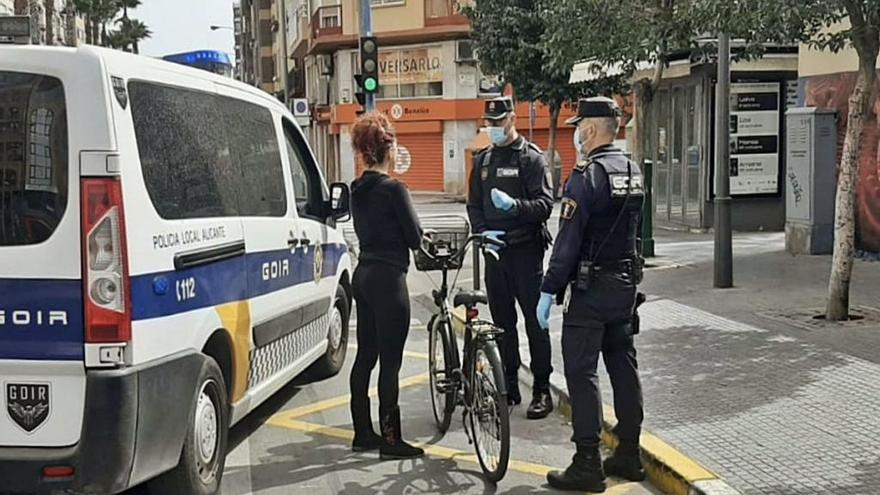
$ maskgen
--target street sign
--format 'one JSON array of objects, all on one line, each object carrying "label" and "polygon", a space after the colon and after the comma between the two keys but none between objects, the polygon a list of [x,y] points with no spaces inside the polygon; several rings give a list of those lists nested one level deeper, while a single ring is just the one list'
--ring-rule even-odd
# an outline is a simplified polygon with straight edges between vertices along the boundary
[{"label": "street sign", "polygon": [[412,162],[412,158],[411,154],[407,148],[401,145],[398,145],[397,159],[395,165],[394,171],[400,175],[404,174],[410,169]]},{"label": "street sign", "polygon": [[26,44],[30,44],[30,16],[0,16],[0,43]]}]

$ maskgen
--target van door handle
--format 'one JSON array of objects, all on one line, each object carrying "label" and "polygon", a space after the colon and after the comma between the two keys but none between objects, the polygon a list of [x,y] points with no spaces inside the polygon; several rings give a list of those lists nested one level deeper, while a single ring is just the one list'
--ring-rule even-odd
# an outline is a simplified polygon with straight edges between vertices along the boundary
[{"label": "van door handle", "polygon": [[290,238],[292,239],[288,239],[287,243],[289,247],[289,248],[293,249],[298,247],[300,244],[300,239],[294,238]]},{"label": "van door handle", "polygon": [[300,245],[304,247],[307,247],[311,245],[311,240],[307,238],[303,238],[299,240]]}]

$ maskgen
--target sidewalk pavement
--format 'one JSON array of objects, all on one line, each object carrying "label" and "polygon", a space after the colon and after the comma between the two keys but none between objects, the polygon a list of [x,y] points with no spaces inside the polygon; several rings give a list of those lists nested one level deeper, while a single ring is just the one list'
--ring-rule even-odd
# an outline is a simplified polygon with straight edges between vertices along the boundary
[{"label": "sidewalk pavement", "polygon": [[[711,234],[681,234],[658,244],[658,268],[648,272],[642,289],[650,298],[642,308],[642,332],[636,339],[645,396],[646,420],[642,443],[658,441],[692,461],[732,486],[723,493],[796,495],[807,494],[880,494],[880,310],[874,309],[880,287],[880,263],[856,261],[850,301],[867,319],[843,324],[827,324],[811,319],[823,310],[830,263],[829,256],[793,257],[785,253],[782,234],[738,234],[735,244],[734,289],[718,290],[712,288]],[[561,316],[558,307],[551,320],[554,366],[552,382],[565,401],[566,389],[560,350]],[[604,403],[613,404],[606,372],[600,368]],[[523,334],[521,352],[525,368],[529,360],[527,342]],[[721,493],[705,487],[704,493]]]}]

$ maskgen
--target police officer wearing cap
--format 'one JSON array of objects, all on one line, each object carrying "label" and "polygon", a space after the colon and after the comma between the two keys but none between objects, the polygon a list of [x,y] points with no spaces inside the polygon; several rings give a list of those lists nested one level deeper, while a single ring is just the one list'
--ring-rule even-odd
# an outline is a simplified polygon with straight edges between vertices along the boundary
[{"label": "police officer wearing cap", "polygon": [[498,259],[487,257],[485,277],[491,313],[495,324],[504,329],[501,349],[507,377],[508,403],[513,406],[521,403],[517,376],[520,360],[516,305],[517,301],[524,315],[531,359],[530,366],[534,379],[532,402],[526,411],[528,419],[542,419],[554,409],[549,389],[549,379],[552,371],[549,333],[540,328],[535,312],[538,301],[543,272],[543,258],[551,238],[545,224],[552,212],[553,202],[550,172],[541,150],[518,134],[515,127],[514,103],[510,97],[486,100],[484,119],[492,145],[475,154],[469,189],[467,210],[474,232],[483,233],[506,244],[500,250]]},{"label": "police officer wearing cap", "polygon": [[[642,395],[633,336],[637,331],[635,314],[638,284],[641,280],[642,263],[637,248],[637,232],[644,200],[643,181],[640,169],[612,144],[620,126],[620,109],[612,99],[600,97],[579,100],[577,115],[566,123],[576,126],[574,141],[582,160],[575,168],[565,188],[558,236],[542,287],[537,316],[543,328],[549,328],[549,312],[555,297],[564,303],[562,347],[566,380],[572,405],[573,441],[578,449],[571,464],[565,471],[554,471],[548,474],[549,484],[556,489],[601,492],[605,490],[605,473],[639,482],[646,477],[639,458],[639,439],[643,417]],[[603,466],[599,450],[602,413],[596,366],[601,353],[610,376],[618,425],[615,432],[621,444]]]}]

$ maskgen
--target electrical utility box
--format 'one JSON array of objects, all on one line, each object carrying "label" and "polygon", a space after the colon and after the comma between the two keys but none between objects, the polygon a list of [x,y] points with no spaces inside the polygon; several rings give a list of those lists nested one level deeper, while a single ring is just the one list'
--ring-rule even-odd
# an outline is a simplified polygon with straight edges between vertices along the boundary
[{"label": "electrical utility box", "polygon": [[836,190],[837,132],[836,111],[807,107],[790,109],[786,114],[787,158],[786,180],[786,215],[785,236],[786,250],[792,254],[831,254],[833,247],[835,194]]}]

